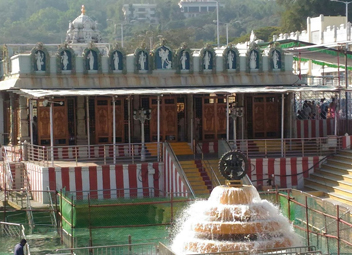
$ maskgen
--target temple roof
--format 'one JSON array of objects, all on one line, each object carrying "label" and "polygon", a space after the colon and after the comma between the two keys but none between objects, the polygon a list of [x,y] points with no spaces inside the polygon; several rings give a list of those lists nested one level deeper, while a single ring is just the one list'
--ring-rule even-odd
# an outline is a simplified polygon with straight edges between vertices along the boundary
[{"label": "temple roof", "polygon": [[84,5],[82,5],[81,13],[73,22],[69,22],[69,28],[67,32],[66,41],[70,43],[86,43],[93,42],[98,43],[102,41],[99,31],[97,29],[97,22],[90,18],[89,16],[85,15],[86,11]]}]

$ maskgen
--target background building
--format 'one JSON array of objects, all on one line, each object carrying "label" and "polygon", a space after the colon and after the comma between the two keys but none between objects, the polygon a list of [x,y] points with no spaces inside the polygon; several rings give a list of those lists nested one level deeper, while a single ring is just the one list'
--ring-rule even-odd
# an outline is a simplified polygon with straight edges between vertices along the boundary
[{"label": "background building", "polygon": [[156,16],[156,4],[124,4],[122,10],[126,21],[131,22],[129,21],[134,20],[140,22],[145,22],[154,24],[159,23],[158,19]]},{"label": "background building", "polygon": [[[181,10],[187,18],[191,17],[195,17],[201,14],[202,14],[215,11],[218,3],[216,1],[210,0],[181,0],[179,3]],[[219,3],[220,6],[224,7],[225,6]]]}]

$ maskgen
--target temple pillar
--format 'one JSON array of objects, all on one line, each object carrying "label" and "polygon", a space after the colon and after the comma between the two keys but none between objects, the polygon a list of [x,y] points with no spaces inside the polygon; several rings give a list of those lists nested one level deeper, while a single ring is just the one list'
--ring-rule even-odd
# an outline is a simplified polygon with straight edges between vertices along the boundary
[{"label": "temple pillar", "polygon": [[[244,138],[249,136],[248,135],[246,132],[247,128],[245,127],[246,119],[245,112],[245,108],[243,108],[243,116],[238,118],[239,126],[239,136],[240,140],[246,139]],[[243,94],[238,94],[238,106],[244,107],[245,105],[245,94],[241,93]]]},{"label": "temple pillar", "polygon": [[77,141],[77,145],[85,145],[88,143],[88,139],[86,131],[86,124],[85,115],[86,117],[85,110],[85,97],[81,96],[78,96],[77,99]]},{"label": "temple pillar", "polygon": [[[131,118],[134,124],[133,135],[132,143],[140,142],[141,140],[141,125],[140,121],[136,120],[134,120],[133,116],[134,111],[139,109],[140,107],[139,101],[140,97],[139,95],[135,95],[134,98],[134,100],[132,102],[132,118]],[[157,120],[153,120],[151,121],[155,121]]]},{"label": "temple pillar", "polygon": [[4,127],[5,129],[4,118],[4,94],[2,93],[0,93],[0,114],[1,112],[0,117],[0,145],[3,145],[4,143],[4,129],[5,131]]},{"label": "temple pillar", "polygon": [[19,102],[18,121],[19,125],[18,126],[18,135],[17,140],[18,144],[19,144],[25,141],[30,141],[29,131],[28,112],[28,104],[27,99],[26,97],[20,96],[19,98]]},{"label": "temple pillar", "polygon": [[193,103],[194,95],[192,94],[187,94],[186,97],[186,107],[185,111],[186,115],[186,123],[188,123],[188,125],[186,125],[187,131],[186,130],[187,138],[187,142],[191,142],[193,145],[194,135],[194,119],[195,113],[193,112],[194,106],[193,108],[194,101]]},{"label": "temple pillar", "polygon": [[9,95],[10,100],[9,109],[9,127],[10,125],[9,131],[9,135],[8,137],[9,141],[9,145],[14,145],[16,141],[15,141],[14,137],[15,133],[15,118],[16,112],[14,111],[15,109],[14,104],[15,106],[15,100],[14,95],[15,94],[11,93]]}]

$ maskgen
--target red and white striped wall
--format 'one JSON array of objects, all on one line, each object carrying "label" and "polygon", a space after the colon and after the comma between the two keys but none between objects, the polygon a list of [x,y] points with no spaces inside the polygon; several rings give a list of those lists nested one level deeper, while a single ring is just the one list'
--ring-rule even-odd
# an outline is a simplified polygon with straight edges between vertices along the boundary
[{"label": "red and white striped wall", "polygon": [[174,158],[170,156],[170,153],[164,145],[164,154],[163,152],[164,160],[164,190],[168,195],[168,193],[172,193],[176,196],[187,196],[188,192],[188,191],[187,187],[178,171],[175,163],[173,159]]},{"label": "red and white striped wall", "polygon": [[27,174],[29,182],[29,186],[32,194],[33,200],[47,203],[49,201],[49,197],[48,194],[41,192],[43,191],[47,191],[47,187],[49,187],[49,185],[44,181],[48,179],[47,170],[47,168],[42,167],[38,165],[31,163],[25,163],[25,166],[27,170]]},{"label": "red and white striped wall", "polygon": [[351,149],[352,141],[352,136],[350,136],[346,135],[348,136],[343,136],[342,139],[342,148],[345,149]]},{"label": "red and white striped wall", "polygon": [[268,179],[269,177],[273,180],[272,185],[276,185],[281,188],[290,188],[295,187],[299,189],[303,188],[304,182],[304,178],[308,178],[309,174],[314,172],[314,168],[310,169],[309,172],[304,172],[316,164],[316,168],[320,167],[319,161],[323,157],[316,156],[314,157],[276,158],[265,158],[249,159],[249,163],[251,168],[248,174],[249,178],[253,181],[254,186],[264,186],[268,185],[266,180],[263,181],[263,179]]},{"label": "red and white striped wall", "polygon": [[[31,164],[27,164],[27,172],[30,177],[32,190],[46,190],[46,186],[53,190],[59,190],[64,189],[72,192],[76,199],[87,199],[89,194],[92,198],[105,199],[121,197],[129,198],[132,197],[147,197],[163,195],[162,192],[163,188],[162,177],[163,163],[143,163],[141,164],[105,165],[101,166],[77,167],[42,167]],[[47,201],[45,197],[38,196],[38,201]]]},{"label": "red and white striped wall", "polygon": [[204,141],[200,143],[199,144],[198,142],[199,146],[197,146],[197,153],[217,153],[218,151],[218,141],[206,142],[208,141]]},{"label": "red and white striped wall", "polygon": [[315,119],[311,119],[309,120],[296,120],[297,136],[297,138],[304,138],[321,137],[325,137],[328,135],[333,135],[334,133],[335,120],[333,119],[321,119],[313,120]]}]

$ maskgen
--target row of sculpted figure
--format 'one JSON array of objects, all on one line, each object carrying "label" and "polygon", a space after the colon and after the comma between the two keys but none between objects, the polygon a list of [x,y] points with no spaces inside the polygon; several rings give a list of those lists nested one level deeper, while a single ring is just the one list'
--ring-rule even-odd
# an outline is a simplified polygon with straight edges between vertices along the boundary
[{"label": "row of sculpted figure", "polygon": [[[156,69],[172,69],[173,56],[171,51],[164,46],[157,49],[154,59]],[[111,70],[116,71],[121,71],[123,68],[123,53],[118,50],[114,50],[110,55]],[[65,71],[72,70],[72,53],[68,50],[61,50],[60,57],[61,70]],[[98,53],[94,50],[88,50],[86,56],[86,70],[98,70]],[[148,52],[142,50],[134,57],[138,58],[136,62],[138,70],[148,70],[149,62],[149,56]],[[191,52],[184,50],[182,50],[179,55],[179,70],[190,70]],[[224,61],[226,61],[226,66],[228,70],[234,70],[237,68],[238,54],[233,50],[228,50]],[[44,52],[38,49],[35,53],[35,60],[34,67],[35,71],[45,71],[45,67],[46,57]],[[210,51],[206,50],[203,53],[202,58],[203,70],[212,70],[214,61],[214,53]],[[252,50],[249,55],[249,69],[259,69],[259,54],[257,50]],[[275,69],[281,69],[281,53],[275,49],[271,54],[272,68]]]}]

